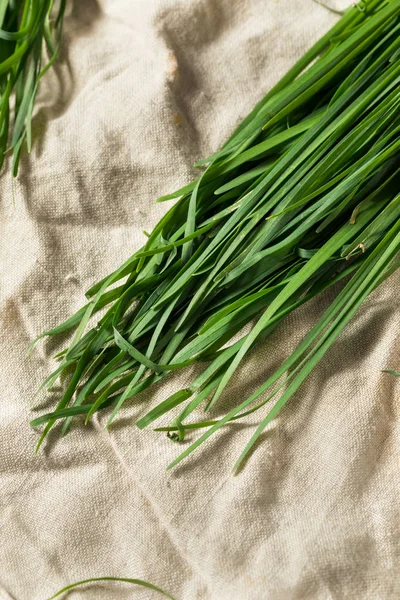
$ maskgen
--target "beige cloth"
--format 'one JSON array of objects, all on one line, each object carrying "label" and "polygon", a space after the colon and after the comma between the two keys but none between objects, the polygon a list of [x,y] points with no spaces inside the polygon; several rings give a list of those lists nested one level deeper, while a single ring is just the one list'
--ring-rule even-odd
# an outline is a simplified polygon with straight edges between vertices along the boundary
[{"label": "beige cloth", "polygon": [[[63,346],[54,340],[43,341],[28,361],[25,350],[35,335],[61,321],[83,304],[83,291],[129,256],[144,240],[142,229],[150,230],[167,208],[152,200],[186,183],[193,174],[192,163],[218,148],[241,118],[302,53],[335,22],[336,16],[310,0],[101,0],[77,0],[66,22],[62,64],[43,82],[34,129],[36,140],[32,156],[23,160],[19,177],[12,190],[10,168],[1,174],[1,284],[0,599],[43,600],[69,582],[104,575],[144,578],[164,588],[180,600],[392,600],[400,598],[399,443],[399,381],[379,371],[400,366],[398,335],[400,272],[373,294],[297,396],[270,427],[240,475],[232,478],[230,468],[252,431],[248,424],[228,427],[172,473],[163,470],[181,448],[151,430],[140,432],[132,423],[153,404],[184,383],[177,378],[123,409],[109,436],[96,421],[85,429],[80,420],[64,440],[52,435],[38,456],[33,454],[39,432],[29,429],[29,419],[54,407],[61,388],[56,386],[52,394],[34,399],[35,389],[54,367],[53,354]],[[243,366],[228,394],[234,401],[250,393],[292,349],[334,295],[332,291],[295,314]],[[115,583],[70,592],[69,599],[145,600],[159,597],[150,591]]]}]

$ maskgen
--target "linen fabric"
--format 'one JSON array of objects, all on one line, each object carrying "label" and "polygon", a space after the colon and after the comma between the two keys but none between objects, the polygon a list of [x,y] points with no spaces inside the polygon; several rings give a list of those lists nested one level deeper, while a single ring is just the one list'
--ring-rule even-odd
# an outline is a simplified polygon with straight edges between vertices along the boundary
[{"label": "linen fabric", "polygon": [[[224,428],[174,471],[164,468],[183,449],[160,433],[138,430],[133,423],[159,401],[191,380],[194,371],[188,370],[124,406],[109,433],[104,430],[107,414],[85,427],[79,417],[68,435],[60,440],[56,426],[36,457],[33,452],[40,433],[29,428],[29,420],[53,409],[66,382],[57,383],[51,393],[33,396],[41,382],[56,366],[53,356],[65,346],[67,338],[42,340],[28,359],[27,348],[35,336],[65,319],[84,304],[84,292],[125,260],[146,241],[142,231],[150,231],[169,206],[153,200],[185,184],[197,174],[192,163],[218,149],[242,118],[303,53],[333,25],[338,16],[312,0],[80,0],[68,4],[63,49],[58,65],[43,80],[33,122],[34,145],[30,156],[23,156],[18,179],[12,183],[10,163],[1,171],[0,268],[1,385],[0,426],[0,600],[44,600],[70,582],[103,575],[145,579],[165,589],[178,600],[392,600],[400,598],[399,444],[400,440],[399,382],[381,369],[399,367],[399,306],[400,274],[395,275],[370,296],[333,347],[278,418],[268,427],[241,473],[234,478],[230,471],[259,418]],[[214,414],[249,395],[285,359],[338,292],[334,288],[291,315],[242,365]],[[125,584],[90,584],[64,595],[72,600],[149,600],[160,597],[154,592]],[[349,3],[338,2],[329,6],[340,10]]]}]

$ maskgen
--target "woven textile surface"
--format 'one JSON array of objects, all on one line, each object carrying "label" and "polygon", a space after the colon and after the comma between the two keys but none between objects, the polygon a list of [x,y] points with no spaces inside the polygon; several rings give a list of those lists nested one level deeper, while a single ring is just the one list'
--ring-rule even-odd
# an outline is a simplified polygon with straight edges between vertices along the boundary
[{"label": "woven textile surface", "polygon": [[[399,339],[400,273],[396,274],[369,297],[348,327],[276,421],[265,432],[240,475],[232,478],[231,467],[253,430],[257,418],[225,428],[174,471],[164,469],[181,449],[160,433],[138,430],[133,423],[151,407],[190,380],[194,372],[189,370],[124,406],[109,432],[104,431],[106,414],[85,427],[79,418],[66,438],[58,439],[56,427],[36,457],[33,452],[40,433],[29,428],[29,419],[53,409],[62,389],[58,383],[50,394],[33,397],[40,383],[56,367],[53,358],[67,340],[43,340],[27,358],[27,347],[36,335],[65,319],[82,305],[86,288],[113,270],[144,243],[143,229],[149,232],[168,207],[153,200],[187,183],[195,174],[192,163],[218,149],[235,126],[308,47],[333,25],[338,16],[310,0],[77,0],[68,7],[62,56],[56,68],[43,80],[33,122],[34,147],[31,156],[23,156],[18,179],[12,183],[9,164],[1,171],[0,267],[1,389],[0,418],[0,600],[44,600],[70,582],[105,575],[142,578],[164,588],[178,600],[392,600],[400,598],[400,418],[398,381],[380,370],[400,367]],[[294,313],[242,365],[224,397],[225,404],[249,395],[284,360],[338,291],[334,288]],[[153,600],[158,594],[136,587],[112,583],[91,585],[69,593],[70,600]]]}]

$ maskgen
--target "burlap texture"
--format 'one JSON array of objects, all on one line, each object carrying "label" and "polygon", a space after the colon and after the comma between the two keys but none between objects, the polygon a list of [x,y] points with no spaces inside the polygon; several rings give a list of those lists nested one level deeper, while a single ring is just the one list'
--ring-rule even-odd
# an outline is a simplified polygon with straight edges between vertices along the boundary
[{"label": "burlap texture", "polygon": [[[29,342],[41,331],[61,321],[82,305],[84,290],[116,267],[144,242],[143,229],[150,230],[167,209],[152,200],[186,183],[194,175],[193,162],[218,148],[239,121],[295,60],[335,22],[336,16],[310,0],[77,0],[66,21],[62,62],[43,82],[34,123],[35,145],[31,156],[23,159],[19,176],[13,187],[9,167],[1,172],[1,283],[0,599],[43,600],[66,584],[84,578],[106,575],[144,578],[164,588],[180,600],[393,600],[400,597],[399,428],[398,382],[380,370],[399,367],[398,321],[400,278],[397,274],[369,298],[348,328],[279,418],[269,427],[241,474],[234,478],[229,471],[252,431],[251,422],[226,428],[174,472],[164,470],[180,449],[161,434],[136,429],[133,422],[153,404],[190,379],[191,370],[124,408],[109,435],[101,427],[104,418],[85,428],[80,420],[66,438],[51,437],[38,456],[33,454],[39,432],[29,429],[29,419],[53,408],[61,390],[33,399],[38,385],[54,367],[53,355],[61,346],[52,339],[39,344],[29,360],[26,353]],[[333,290],[293,315],[244,363],[224,402],[247,396],[289,353],[334,296]],[[158,597],[149,591],[111,583],[69,593],[69,599],[150,599]]]}]

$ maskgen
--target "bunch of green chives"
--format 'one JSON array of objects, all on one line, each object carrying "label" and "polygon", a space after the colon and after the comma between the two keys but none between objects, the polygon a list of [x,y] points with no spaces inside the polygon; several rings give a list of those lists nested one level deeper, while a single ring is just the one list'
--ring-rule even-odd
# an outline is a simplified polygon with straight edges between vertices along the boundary
[{"label": "bunch of green chives", "polygon": [[[136,424],[142,429],[174,409],[171,427],[161,428],[176,440],[183,440],[188,429],[207,430],[169,466],[177,464],[224,424],[259,410],[260,423],[234,467],[239,466],[265,427],[275,417],[336,339],[365,298],[399,266],[400,234],[400,0],[370,0],[351,8],[322,39],[315,44],[248,115],[219,152],[198,164],[207,167],[196,181],[159,200],[178,199],[152,232],[145,245],[113,273],[87,291],[88,303],[64,323],[42,335],[54,335],[76,328],[70,347],[58,356],[62,363],[43,385],[50,388],[62,373],[71,373],[65,392],[54,411],[31,421],[33,426],[45,425],[37,448],[58,419],[63,419],[62,434],[67,431],[74,415],[85,414],[87,422],[95,412],[111,407],[108,426],[126,402],[171,374],[193,363],[204,363],[204,369],[191,384],[158,404]],[[200,406],[207,411],[214,407],[246,353],[270,334],[280,321],[289,313],[341,279],[347,283],[318,322],[291,355],[258,390],[217,421],[187,422],[189,415]],[[109,307],[96,326],[87,331],[88,320],[103,307]],[[232,344],[231,339],[254,319],[251,331]],[[265,406],[274,399],[272,410]]]},{"label": "bunch of green chives", "polygon": [[[61,0],[55,4],[55,0],[0,0],[0,170],[3,163],[6,151],[13,151],[13,175],[17,176],[21,150],[25,140],[30,152],[32,141],[31,122],[34,105],[41,78],[56,60],[59,51],[66,0]],[[11,102],[13,91],[15,99],[14,119],[10,123]],[[45,48],[47,56],[44,62]]]}]

